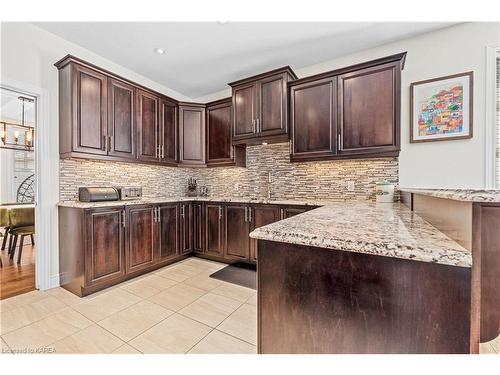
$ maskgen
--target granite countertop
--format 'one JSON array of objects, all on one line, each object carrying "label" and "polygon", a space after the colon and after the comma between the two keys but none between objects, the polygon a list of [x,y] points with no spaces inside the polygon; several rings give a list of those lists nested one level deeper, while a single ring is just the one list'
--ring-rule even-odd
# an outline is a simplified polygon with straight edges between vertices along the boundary
[{"label": "granite countertop", "polygon": [[471,252],[464,248],[441,232],[403,205],[398,203],[393,204],[364,202],[341,202],[330,204],[287,219],[258,228],[251,233],[250,237],[257,239],[369,254],[465,267],[471,267],[472,263]]},{"label": "granite countertop", "polygon": [[57,204],[61,207],[86,208],[111,207],[116,206],[122,206],[144,204],[153,204],[188,201],[209,202],[226,202],[260,204],[273,204],[292,205],[315,206],[322,206],[333,202],[330,200],[303,199],[299,200],[259,198],[260,199],[241,197],[160,197],[143,197],[142,199],[136,200],[93,202],[67,201],[62,201]]},{"label": "granite countertop", "polygon": [[493,190],[475,189],[432,189],[410,188],[399,188],[400,191],[431,196],[441,198],[470,202],[481,202],[500,203],[500,189]]}]

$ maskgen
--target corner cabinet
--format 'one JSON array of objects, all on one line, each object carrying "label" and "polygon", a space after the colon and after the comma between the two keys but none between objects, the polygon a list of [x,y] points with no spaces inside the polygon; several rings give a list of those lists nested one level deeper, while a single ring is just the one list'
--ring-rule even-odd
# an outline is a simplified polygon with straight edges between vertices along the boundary
[{"label": "corner cabinet", "polygon": [[192,103],[179,103],[179,164],[187,166],[205,166],[205,105]]},{"label": "corner cabinet", "polygon": [[288,140],[288,104],[287,83],[297,78],[291,67],[284,67],[268,72],[228,84],[232,87],[233,121],[233,144],[258,144],[264,142],[276,142]]},{"label": "corner cabinet", "polygon": [[398,157],[400,148],[400,122],[401,70],[403,69],[406,52],[388,57],[294,81],[289,84],[290,96],[290,118],[291,134],[290,157],[291,161],[301,161],[335,159],[347,159],[381,157]]},{"label": "corner cabinet", "polygon": [[226,98],[206,104],[206,163],[208,167],[223,166],[245,166],[246,162],[246,151],[244,146],[232,146],[232,98]]}]

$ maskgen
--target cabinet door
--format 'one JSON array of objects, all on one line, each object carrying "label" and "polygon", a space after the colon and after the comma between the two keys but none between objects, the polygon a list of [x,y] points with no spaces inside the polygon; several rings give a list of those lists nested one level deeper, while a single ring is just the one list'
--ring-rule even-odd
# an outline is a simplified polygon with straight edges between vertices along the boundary
[{"label": "cabinet door", "polygon": [[177,133],[178,129],[177,116],[177,107],[176,103],[163,99],[160,102],[160,110],[159,114],[161,146],[160,155],[160,162],[167,164],[171,163],[174,164],[177,162]]},{"label": "cabinet door", "polygon": [[325,156],[333,155],[335,151],[336,88],[336,78],[325,79],[293,86],[290,92],[291,98],[290,119],[292,139],[291,156],[291,160],[312,160]]},{"label": "cabinet door", "polygon": [[[279,221],[281,218],[280,206],[264,205],[266,206],[255,206],[250,208],[251,210],[250,218],[251,220],[251,230]],[[250,261],[257,261],[257,240],[251,239],[250,256]]]},{"label": "cabinet door", "polygon": [[192,205],[183,203],[180,206],[180,213],[181,217],[180,222],[180,236],[181,246],[180,248],[181,254],[186,254],[191,252],[193,247],[192,244]]},{"label": "cabinet door", "polygon": [[75,65],[76,85],[76,124],[75,122],[76,129],[73,129],[73,151],[95,154],[107,154],[107,77],[104,75],[82,66]]},{"label": "cabinet door", "polygon": [[250,224],[247,218],[248,207],[244,205],[225,205],[225,232],[224,257],[229,260],[237,260],[248,261],[249,257],[250,237],[249,238],[250,228]]},{"label": "cabinet door", "polygon": [[287,133],[287,83],[287,74],[284,73],[265,78],[257,82],[257,104],[258,108],[257,125],[257,132],[261,135],[275,135]]},{"label": "cabinet door", "polygon": [[135,121],[134,117],[135,113],[135,91],[134,87],[117,80],[109,79],[108,88],[108,154],[114,156],[128,158],[135,158]]},{"label": "cabinet door", "polygon": [[154,206],[149,205],[145,206],[128,206],[126,209],[127,214],[126,231],[126,272],[130,273],[148,268],[154,264],[155,258],[154,252],[155,247],[156,225],[154,218]]},{"label": "cabinet door", "polygon": [[203,224],[204,226],[203,219],[203,204],[199,203],[192,203],[193,209],[193,250],[200,253],[204,252],[203,239]]},{"label": "cabinet door", "polygon": [[138,136],[137,155],[140,160],[149,161],[159,161],[158,118],[159,98],[152,94],[138,89],[137,94],[137,126]]},{"label": "cabinet door", "polygon": [[157,255],[158,262],[166,261],[179,256],[179,208],[177,202],[173,204],[166,204],[158,206],[159,217],[158,218],[158,234],[157,236],[158,244],[155,246],[158,252]]},{"label": "cabinet door", "polygon": [[232,105],[230,101],[207,107],[206,111],[207,123],[207,163],[217,163],[232,162],[233,156],[231,138],[231,119]]},{"label": "cabinet door", "polygon": [[113,281],[115,281],[125,275],[124,254],[124,247],[123,212],[122,208],[104,208],[91,210],[86,213],[85,237],[86,241],[86,259],[85,264],[86,286]]},{"label": "cabinet door", "polygon": [[179,157],[179,163],[189,165],[201,165],[205,163],[205,111],[204,107],[194,106],[179,106],[179,138],[180,142]]},{"label": "cabinet door", "polygon": [[256,101],[255,83],[248,84],[233,88],[233,139],[238,139],[250,137],[254,135],[256,131],[255,125],[256,111],[255,103]]},{"label": "cabinet door", "polygon": [[286,208],[282,208],[282,218],[284,219],[292,217],[305,212],[309,210],[308,208],[304,207],[284,207]]},{"label": "cabinet door", "polygon": [[222,206],[217,204],[213,204],[207,203],[205,207],[205,234],[206,240],[205,249],[206,253],[211,255],[218,256],[223,256],[223,217]]},{"label": "cabinet door", "polygon": [[338,79],[339,104],[339,133],[340,137],[339,154],[351,154],[380,153],[399,150],[399,113],[400,87],[399,78],[400,72],[399,63],[390,63],[340,75]]}]

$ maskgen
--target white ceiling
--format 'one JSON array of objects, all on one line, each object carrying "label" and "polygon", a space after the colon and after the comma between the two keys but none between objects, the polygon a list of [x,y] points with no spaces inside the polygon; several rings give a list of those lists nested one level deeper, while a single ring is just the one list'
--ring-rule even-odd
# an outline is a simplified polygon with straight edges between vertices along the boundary
[{"label": "white ceiling", "polygon": [[[101,22],[47,22],[35,24],[65,39],[82,46],[104,57],[189,97],[195,98],[224,89],[229,82],[285,65],[297,69],[358,51],[448,26],[452,23],[342,23],[336,22],[328,23],[296,22],[278,23],[232,23],[201,22],[193,23],[167,22],[163,23]],[[167,52],[161,56],[153,51],[160,46]]]}]

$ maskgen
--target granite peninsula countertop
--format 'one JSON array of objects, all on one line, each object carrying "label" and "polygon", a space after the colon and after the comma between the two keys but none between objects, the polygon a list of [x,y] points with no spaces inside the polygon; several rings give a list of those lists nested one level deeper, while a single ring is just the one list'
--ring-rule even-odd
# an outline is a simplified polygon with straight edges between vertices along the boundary
[{"label": "granite peninsula countertop", "polygon": [[202,202],[229,202],[255,204],[271,204],[290,205],[313,206],[321,206],[332,203],[332,200],[327,200],[301,199],[297,200],[283,199],[252,198],[240,197],[200,197],[144,197],[138,200],[134,200],[94,202],[66,201],[62,201],[57,204],[61,207],[84,208],[92,208],[107,207],[122,206],[144,204],[156,204],[163,203],[180,202],[184,201],[189,202],[195,201]]},{"label": "granite peninsula countertop", "polygon": [[400,191],[410,193],[426,195],[441,198],[470,202],[479,202],[500,203],[500,189],[493,189],[489,190],[481,189],[432,189],[410,188],[399,188]]},{"label": "granite peninsula countertop", "polygon": [[331,204],[255,229],[249,236],[255,239],[272,241],[339,250],[436,263],[447,265],[466,267],[472,267],[472,256],[470,251],[464,248],[417,215],[402,204],[397,203],[393,204],[365,202],[340,202]]}]

